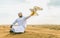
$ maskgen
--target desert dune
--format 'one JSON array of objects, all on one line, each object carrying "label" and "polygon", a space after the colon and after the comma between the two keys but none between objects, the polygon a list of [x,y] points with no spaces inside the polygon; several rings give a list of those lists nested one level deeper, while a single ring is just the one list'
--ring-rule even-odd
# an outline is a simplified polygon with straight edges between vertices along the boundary
[{"label": "desert dune", "polygon": [[9,32],[10,30],[10,26],[8,25],[9,26],[5,25],[7,26],[3,25],[0,25],[0,38],[60,38],[60,25],[28,25],[26,29],[26,32],[22,34],[12,34],[14,33],[10,34]]}]

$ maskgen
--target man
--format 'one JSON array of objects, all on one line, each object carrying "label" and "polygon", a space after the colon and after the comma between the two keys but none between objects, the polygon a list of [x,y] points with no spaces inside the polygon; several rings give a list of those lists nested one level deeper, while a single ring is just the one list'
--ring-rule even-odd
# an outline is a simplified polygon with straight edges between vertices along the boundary
[{"label": "man", "polygon": [[[36,10],[32,9],[30,9],[32,13],[27,17],[24,17],[21,12],[19,13],[18,14],[19,18],[16,19],[11,26],[11,27],[10,33],[14,32],[12,33],[19,33],[17,34],[22,33],[26,32],[25,31],[25,29],[27,25],[26,24],[26,20],[35,14]],[[19,26],[15,26],[16,22],[18,25]]]}]

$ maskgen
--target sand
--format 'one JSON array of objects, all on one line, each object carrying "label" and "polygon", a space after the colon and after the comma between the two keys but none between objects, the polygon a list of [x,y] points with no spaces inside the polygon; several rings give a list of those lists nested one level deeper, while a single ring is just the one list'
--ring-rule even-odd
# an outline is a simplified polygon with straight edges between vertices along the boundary
[{"label": "sand", "polygon": [[25,33],[21,34],[15,34],[11,33],[13,34],[9,33],[10,29],[10,28],[9,24],[8,26],[0,25],[0,38],[60,38],[60,25],[33,25],[27,26],[26,31]]}]

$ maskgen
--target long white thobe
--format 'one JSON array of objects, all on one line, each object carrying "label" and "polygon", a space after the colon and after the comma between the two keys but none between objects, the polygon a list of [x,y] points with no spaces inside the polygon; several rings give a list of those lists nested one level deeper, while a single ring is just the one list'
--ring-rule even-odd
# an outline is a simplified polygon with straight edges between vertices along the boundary
[{"label": "long white thobe", "polygon": [[[26,24],[26,19],[30,17],[30,16],[27,17],[17,18],[12,25],[13,25],[12,29],[10,29],[14,32],[24,32],[27,25]],[[18,24],[19,25],[15,26],[16,22]]]}]

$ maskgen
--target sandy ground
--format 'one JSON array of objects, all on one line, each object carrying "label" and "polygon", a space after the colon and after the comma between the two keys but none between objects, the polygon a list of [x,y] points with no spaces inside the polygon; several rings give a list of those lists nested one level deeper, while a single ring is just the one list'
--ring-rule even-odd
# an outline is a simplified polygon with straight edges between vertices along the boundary
[{"label": "sandy ground", "polygon": [[25,33],[21,34],[11,34],[9,33],[10,27],[11,26],[5,26],[1,25],[0,28],[0,38],[60,38],[60,25],[35,25],[27,26],[26,31]]}]

